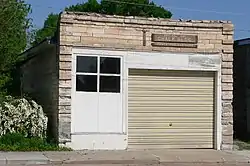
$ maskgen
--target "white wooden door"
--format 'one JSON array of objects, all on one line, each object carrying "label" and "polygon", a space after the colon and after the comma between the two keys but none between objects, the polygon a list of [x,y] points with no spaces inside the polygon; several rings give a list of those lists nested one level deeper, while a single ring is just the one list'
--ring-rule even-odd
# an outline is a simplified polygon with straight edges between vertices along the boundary
[{"label": "white wooden door", "polygon": [[73,87],[72,113],[72,124],[73,134],[83,135],[88,134],[115,133],[122,133],[122,77],[121,73],[122,73],[121,57],[111,56],[89,55],[82,54],[75,56],[73,68],[74,72],[72,79],[73,81]]}]

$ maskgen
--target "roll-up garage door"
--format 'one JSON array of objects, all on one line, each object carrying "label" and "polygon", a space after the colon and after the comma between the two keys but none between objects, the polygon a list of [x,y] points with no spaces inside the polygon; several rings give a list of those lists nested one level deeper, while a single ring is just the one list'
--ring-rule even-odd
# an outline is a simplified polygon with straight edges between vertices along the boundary
[{"label": "roll-up garage door", "polygon": [[147,70],[130,69],[129,71],[128,88],[128,148],[137,149],[168,148],[213,148],[214,142],[214,72],[186,71]]}]

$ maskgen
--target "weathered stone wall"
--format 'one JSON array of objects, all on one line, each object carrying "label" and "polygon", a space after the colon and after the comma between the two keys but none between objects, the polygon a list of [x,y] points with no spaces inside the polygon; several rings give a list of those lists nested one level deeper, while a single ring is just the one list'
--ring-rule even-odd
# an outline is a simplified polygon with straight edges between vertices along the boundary
[{"label": "weathered stone wall", "polygon": [[[111,50],[124,50],[145,51],[172,52],[201,53],[205,54],[220,53],[222,61],[222,141],[222,149],[231,149],[233,141],[233,124],[232,103],[233,93],[232,95],[233,85],[232,71],[233,51],[233,25],[227,21],[209,21],[205,20],[201,21],[187,20],[188,21],[151,18],[112,16],[84,13],[68,13],[66,12],[61,15],[60,24],[60,54],[59,58],[60,62],[59,66],[60,70],[59,75],[59,114],[59,123],[62,127],[60,133],[63,140],[70,140],[70,127],[71,105],[71,65],[72,47],[84,47],[99,48]],[[174,43],[160,42],[161,39],[156,39],[153,36],[158,34],[164,34],[166,38],[170,38],[175,41]],[[177,39],[182,36],[183,42]]]},{"label": "weathered stone wall", "polygon": [[58,110],[57,106],[58,94],[58,76],[56,52],[56,46],[52,46],[45,49],[41,49],[40,52],[21,66],[22,74],[21,80],[22,86],[22,90],[24,94],[27,94],[40,104],[41,104],[43,108],[45,113],[48,117],[48,133],[49,139],[53,139],[53,141],[57,141],[58,136],[57,123],[58,120],[57,115]]}]

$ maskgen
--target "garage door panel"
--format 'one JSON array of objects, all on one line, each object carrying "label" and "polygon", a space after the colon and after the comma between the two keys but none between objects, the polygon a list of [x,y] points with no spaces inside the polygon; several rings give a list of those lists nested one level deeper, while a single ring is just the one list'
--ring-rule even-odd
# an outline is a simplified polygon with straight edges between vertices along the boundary
[{"label": "garage door panel", "polygon": [[[174,133],[167,135],[163,133],[157,133],[157,138],[162,139],[166,139],[170,140],[174,139],[179,140],[184,140],[188,138],[189,139],[202,139],[211,140],[213,136],[208,134],[203,133],[199,134],[200,133],[196,134],[195,133],[191,135],[190,133],[174,134]],[[156,134],[151,133],[147,133],[145,139],[155,139],[156,135]],[[141,138],[140,135],[136,134],[133,134],[133,137],[136,138],[140,139]]]},{"label": "garage door panel", "polygon": [[199,98],[195,96],[186,96],[182,97],[178,96],[172,97],[163,96],[155,97],[156,96],[152,97],[148,96],[149,97],[130,97],[130,101],[133,102],[133,101],[140,102],[140,103],[143,102],[151,102],[155,103],[156,102],[158,103],[167,101],[176,102],[174,101],[181,102],[195,102],[194,105],[197,102],[201,101],[202,102],[207,102],[211,103],[212,100],[213,102],[213,98],[208,96],[203,95],[205,96],[199,96],[203,98]]},{"label": "garage door panel", "polygon": [[[193,138],[189,140],[188,138],[184,139],[174,139],[176,138],[170,139],[166,139],[168,140],[167,143],[165,138],[160,138],[162,139],[158,138],[158,139],[153,138],[153,139],[152,138],[148,139],[145,139],[139,143],[143,143],[154,144],[158,143],[168,145],[176,144],[177,145],[185,145],[187,140],[190,144],[194,143],[192,144],[208,144],[212,142],[208,141],[204,141],[204,139],[199,139]],[[132,144],[132,142],[136,143],[135,141],[131,141]]]},{"label": "garage door panel", "polygon": [[[173,83],[172,85],[168,85],[166,88],[166,85],[161,85],[165,83],[157,84],[157,83],[150,85],[150,84],[145,85],[145,82],[143,86],[143,84],[141,85],[139,84],[135,86],[131,87],[131,89],[136,88],[138,88],[138,90],[142,89],[143,91],[143,88],[148,88],[152,87],[152,85],[154,86],[153,89],[155,89],[162,90],[162,88],[164,88],[163,90],[176,90],[177,91],[182,90],[186,90],[186,88],[196,90],[196,89],[199,90],[201,89],[206,90],[210,90],[211,92],[211,87],[210,89],[209,85],[204,86],[196,85],[187,85],[183,84],[181,85],[177,85]],[[152,89],[148,89],[151,90],[152,92]],[[183,87],[184,86],[186,87]]]},{"label": "garage door panel", "polygon": [[[204,106],[204,105],[200,104],[192,105],[188,104],[177,106],[173,104],[169,103],[171,104],[167,104],[163,103],[165,104],[160,104],[159,103],[158,108],[167,108],[172,109],[172,110],[176,108],[176,109],[180,108],[181,109],[193,109],[191,108],[195,109],[199,109],[200,107],[200,110],[205,109],[207,108],[204,107],[210,107],[211,105],[212,104],[208,104]],[[132,109],[136,108],[137,109],[142,109],[144,108],[151,109],[155,107],[154,105],[142,105],[139,104],[131,106],[128,108]]]},{"label": "garage door panel", "polygon": [[[151,102],[145,101],[141,100],[143,101],[139,101],[141,102],[141,105],[159,105],[157,104],[162,105],[168,105],[170,104],[175,105],[180,103],[181,102],[183,103],[181,104],[187,105],[191,105],[193,104],[189,102],[191,101],[185,101],[184,99],[180,101],[174,100],[168,101],[170,100],[166,101],[164,102],[166,103],[162,103],[162,101],[157,101],[157,100],[153,103],[151,99]],[[199,99],[201,100],[197,103],[195,104],[200,105],[204,105],[208,106],[212,104],[211,103],[210,101],[205,101],[207,100]],[[132,101],[134,100],[130,101],[130,104],[134,104],[136,105],[139,103],[136,101]]]},{"label": "garage door panel", "polygon": [[[196,141],[196,140],[192,142],[185,142],[181,141],[175,142],[167,142],[166,144],[166,141],[155,141],[155,139],[152,143],[151,141],[136,143],[138,142],[131,142],[131,144],[135,144],[135,143],[141,146],[145,146],[149,149],[160,149],[164,148],[181,149],[196,149],[200,148],[205,149],[210,149],[214,147],[210,145],[209,146],[210,142],[202,141],[204,142]],[[133,146],[131,147],[136,149],[138,147],[131,145]],[[190,144],[187,144],[188,143]]]},{"label": "garage door panel", "polygon": [[[136,76],[141,76],[139,77],[148,76],[154,76],[152,77],[161,76],[167,76],[167,78],[176,78],[176,71],[172,70],[173,71],[169,70],[166,72],[162,72],[161,70],[141,69],[130,69],[130,71],[129,72],[131,77]],[[178,78],[188,77],[189,78],[193,78],[202,77],[203,79],[207,77],[209,78],[214,76],[212,72],[201,72],[183,71],[179,71],[178,76],[179,76]]]},{"label": "garage door panel", "polygon": [[192,93],[202,93],[204,92],[206,94],[210,94],[211,92],[211,90],[209,89],[200,88],[200,90],[198,87],[192,88],[188,88],[188,89],[183,87],[183,89],[175,89],[167,87],[161,87],[157,86],[157,88],[154,84],[154,86],[150,86],[146,87],[151,89],[147,89],[147,91],[144,90],[146,89],[141,86],[138,86],[138,88],[130,88],[131,93],[136,90],[136,91],[141,92],[143,93],[148,92],[150,93],[155,92],[156,94],[160,92],[165,93],[163,92],[168,93],[189,93],[187,92]]},{"label": "garage door panel", "polygon": [[[193,129],[197,130],[199,129],[203,131],[203,128],[205,131],[205,129],[209,130],[209,133],[212,129],[213,131],[213,125],[202,126],[197,125],[181,126],[171,126],[171,127],[167,125],[163,126],[164,125],[156,125],[148,126],[146,125],[142,127],[143,126],[139,126],[133,125],[134,126],[129,126],[131,130],[134,129],[136,129],[136,131],[142,129],[144,130],[145,126],[149,132],[152,132],[148,130],[150,130],[154,129],[155,130],[168,130],[168,132],[174,131],[181,132],[185,131],[188,132],[193,132],[192,128]],[[185,130],[180,130],[183,129]],[[167,131],[163,131],[165,132]],[[206,130],[205,132],[207,132]]]},{"label": "garage door panel", "polygon": [[207,72],[189,72],[154,70],[130,70],[129,74],[128,89],[129,89],[128,96],[128,140],[129,148],[213,148],[214,132],[214,80],[213,73]]},{"label": "garage door panel", "polygon": [[[178,133],[176,134],[181,133],[207,133],[207,134],[208,135],[212,135],[212,133],[208,133],[208,131],[209,132],[214,128],[206,128],[202,129],[198,128],[191,129],[193,128],[188,128],[182,127],[184,128],[169,127],[168,130],[167,130],[163,128],[158,128],[154,130],[152,130],[147,128],[147,129],[136,128],[134,131],[136,133],[149,133],[147,132],[154,133],[166,133],[166,135],[173,133]],[[133,133],[133,129],[132,127],[130,133]]]},{"label": "garage door panel", "polygon": [[[213,124],[209,123],[210,122],[206,123],[192,123],[194,122],[190,123],[181,123],[177,122],[179,123],[168,122],[172,124],[172,126],[169,126],[166,122],[150,123],[143,122],[139,122],[137,123],[133,123],[129,125],[130,127],[130,129],[139,129],[140,127],[143,128],[151,129],[152,128],[164,128],[168,129],[181,128],[202,128],[200,129],[206,128],[213,129]],[[143,127],[140,126],[144,125],[143,126]]]},{"label": "garage door panel", "polygon": [[[157,137],[165,137],[167,140],[170,136],[170,138],[182,138],[184,139],[190,136],[190,138],[192,138],[191,136],[195,137],[195,138],[199,137],[200,138],[204,138],[204,139],[208,138],[212,139],[213,135],[212,134],[204,133],[206,132],[200,133],[186,133],[188,132],[184,133],[185,132],[179,133],[171,133],[171,132],[166,134],[166,132],[160,132],[162,133],[158,132],[159,133],[154,132],[150,133],[151,132],[143,132],[145,138],[150,137],[156,138]],[[143,133],[138,133],[134,132],[135,133],[131,133],[132,135],[128,137],[131,138],[133,137],[133,139],[129,139],[129,141],[134,140],[134,138],[138,138],[141,139],[141,134]]]},{"label": "garage door panel", "polygon": [[[146,87],[146,86],[153,85],[161,85],[162,87],[162,83],[165,84],[169,85],[169,86],[173,87],[177,86],[176,87],[180,86],[179,87],[185,84],[185,86],[187,86],[192,87],[197,86],[201,87],[200,82],[204,83],[203,84],[202,86],[205,88],[210,88],[209,85],[213,84],[207,81],[210,81],[210,78],[209,80],[205,80],[201,81],[199,80],[197,83],[197,79],[192,81],[180,82],[181,81],[186,81],[184,80],[176,80],[172,81],[168,80],[160,80],[152,78],[149,80],[144,80],[137,77],[133,78],[136,80],[130,82],[133,83],[137,83],[131,87],[137,87],[138,85],[142,85]],[[131,80],[130,78],[129,80]]]},{"label": "garage door panel", "polygon": [[141,117],[148,118],[148,119],[152,117],[152,116],[161,118],[162,117],[169,117],[171,118],[176,117],[180,118],[184,117],[182,118],[188,117],[186,118],[190,117],[201,118],[205,116],[206,118],[210,118],[213,119],[213,116],[210,115],[213,113],[209,112],[202,112],[204,113],[196,112],[195,113],[189,112],[184,113],[178,112],[174,113],[170,112],[163,113],[153,112],[141,112],[137,113],[135,112],[130,114],[130,118],[138,118],[136,117],[140,118]]},{"label": "garage door panel", "polygon": [[175,98],[175,99],[179,97],[179,98],[188,97],[193,97],[195,98],[200,97],[209,98],[213,97],[213,94],[208,94],[200,93],[196,92],[196,94],[192,93],[194,94],[188,94],[186,91],[186,94],[181,94],[181,92],[177,94],[175,93],[177,92],[171,92],[173,93],[168,92],[168,94],[164,94],[161,90],[162,93],[157,93],[157,92],[145,94],[147,93],[143,92],[141,94],[135,95],[137,94],[131,94],[130,96],[132,100],[134,98],[132,97],[138,98],[139,98],[139,97],[144,99],[145,98],[164,98],[162,97],[169,98]]}]

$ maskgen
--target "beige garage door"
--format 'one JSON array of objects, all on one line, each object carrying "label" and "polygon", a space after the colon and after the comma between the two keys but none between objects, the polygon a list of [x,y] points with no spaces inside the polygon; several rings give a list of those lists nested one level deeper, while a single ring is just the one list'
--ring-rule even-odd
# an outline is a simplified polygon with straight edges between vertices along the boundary
[{"label": "beige garage door", "polygon": [[129,89],[128,96],[128,148],[137,149],[166,148],[213,148],[214,140],[214,73],[210,72],[195,72],[152,70],[146,70],[130,69],[129,73],[128,88]]}]

